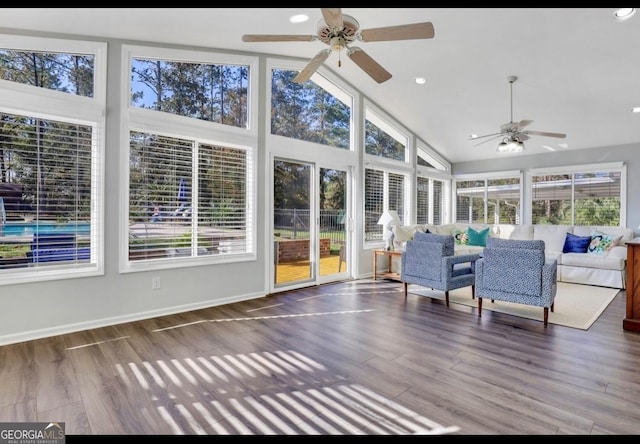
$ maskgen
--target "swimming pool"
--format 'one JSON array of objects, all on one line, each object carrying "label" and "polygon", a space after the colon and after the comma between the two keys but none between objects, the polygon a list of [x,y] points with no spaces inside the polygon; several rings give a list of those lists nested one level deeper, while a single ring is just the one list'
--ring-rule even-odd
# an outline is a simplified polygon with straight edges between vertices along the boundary
[{"label": "swimming pool", "polygon": [[90,234],[90,226],[89,222],[79,221],[75,222],[73,221],[60,224],[53,221],[36,221],[32,222],[8,222],[3,225],[0,234],[3,236],[31,236],[36,233],[59,233]]}]

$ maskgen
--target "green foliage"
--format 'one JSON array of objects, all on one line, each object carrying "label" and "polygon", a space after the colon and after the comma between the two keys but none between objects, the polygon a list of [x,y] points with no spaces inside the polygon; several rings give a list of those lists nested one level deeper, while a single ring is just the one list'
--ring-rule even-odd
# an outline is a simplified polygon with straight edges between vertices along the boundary
[{"label": "green foliage", "polygon": [[271,126],[273,134],[345,149],[350,149],[350,123],[351,111],[350,107],[342,102],[311,80],[301,84],[293,82],[293,78],[297,75],[296,71],[273,69],[272,74],[272,93]]},{"label": "green foliage", "polygon": [[10,258],[17,258],[26,257],[26,253],[31,250],[29,244],[19,245],[0,244],[0,257],[5,259]]}]

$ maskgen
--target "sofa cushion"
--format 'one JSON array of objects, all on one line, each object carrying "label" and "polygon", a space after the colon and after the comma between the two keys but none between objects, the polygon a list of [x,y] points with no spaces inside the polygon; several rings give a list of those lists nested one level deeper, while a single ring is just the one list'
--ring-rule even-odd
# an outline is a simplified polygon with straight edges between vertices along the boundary
[{"label": "sofa cushion", "polygon": [[486,246],[487,239],[489,236],[489,226],[483,229],[478,231],[471,227],[467,228],[468,245],[477,246]]},{"label": "sofa cushion", "polygon": [[533,239],[538,240],[543,240],[545,243],[545,249],[549,251],[562,252],[566,236],[566,233],[571,232],[573,227],[569,225],[551,225],[539,224],[534,226],[533,235]]},{"label": "sofa cushion", "polygon": [[533,225],[529,224],[523,225],[501,226],[500,231],[500,237],[505,239],[524,240],[532,240],[534,231],[533,229]]},{"label": "sofa cushion", "polygon": [[573,266],[585,268],[592,268],[610,270],[624,270],[625,268],[626,260],[622,257],[611,255],[602,255],[575,253],[562,253],[561,264],[564,266]]},{"label": "sofa cushion", "polygon": [[394,226],[392,230],[394,234],[394,242],[406,242],[413,239],[414,235],[419,229],[414,225],[412,226]]},{"label": "sofa cushion", "polygon": [[455,245],[455,250],[454,254],[457,255],[463,255],[481,253],[483,252],[484,248],[483,246],[461,245]]},{"label": "sofa cushion", "polygon": [[589,246],[592,240],[592,236],[578,236],[571,233],[566,233],[565,243],[562,252],[565,253],[586,253]]}]

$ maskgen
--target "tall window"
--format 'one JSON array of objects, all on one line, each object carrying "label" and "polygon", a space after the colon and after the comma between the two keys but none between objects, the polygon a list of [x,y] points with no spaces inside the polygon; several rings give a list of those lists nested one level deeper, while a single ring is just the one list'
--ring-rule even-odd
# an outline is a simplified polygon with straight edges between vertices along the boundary
[{"label": "tall window", "polygon": [[171,266],[209,261],[224,261],[255,257],[255,153],[256,139],[249,110],[251,59],[177,51],[166,51],[160,54],[150,48],[130,47],[130,64],[129,148],[128,219],[128,254],[123,271],[160,266]]},{"label": "tall window", "polygon": [[[106,45],[88,42],[16,37],[0,35],[0,76],[5,82],[1,85],[3,98],[0,111],[0,284],[93,275],[102,273],[102,184],[104,180],[100,161],[104,147],[104,132]],[[55,275],[49,271],[56,268]]]},{"label": "tall window", "polygon": [[409,220],[411,207],[410,202],[411,196],[415,196],[414,191],[408,188],[411,179],[412,169],[408,161],[409,150],[407,133],[388,116],[371,104],[367,104],[365,108],[364,141],[364,152],[367,166],[364,176],[364,242],[376,242],[382,240],[383,232],[383,226],[377,224],[380,217],[386,210],[395,210],[403,223]]},{"label": "tall window", "polygon": [[417,185],[416,196],[417,206],[416,223],[421,224],[443,224],[444,208],[443,206],[446,201],[444,194],[446,188],[443,181],[435,179],[419,176],[417,179]]},{"label": "tall window", "polygon": [[531,194],[532,222],[538,224],[599,225],[617,226],[623,224],[622,212],[623,206],[622,199],[625,181],[626,167],[621,164],[609,164],[596,166],[584,166],[566,169],[564,173],[558,170],[534,171],[531,175]]}]

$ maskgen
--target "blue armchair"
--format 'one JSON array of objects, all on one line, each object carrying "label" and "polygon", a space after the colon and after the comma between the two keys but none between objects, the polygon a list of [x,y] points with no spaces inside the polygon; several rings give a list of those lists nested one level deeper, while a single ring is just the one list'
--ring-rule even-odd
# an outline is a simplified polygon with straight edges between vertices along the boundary
[{"label": "blue armchair", "polygon": [[543,307],[544,326],[547,327],[549,308],[552,312],[557,289],[557,261],[553,259],[545,259],[545,244],[543,240],[517,240],[489,238],[483,252],[483,257],[476,262],[476,294],[478,301],[478,316],[481,316],[482,298],[490,298],[492,302],[496,300],[511,302]]},{"label": "blue armchair", "polygon": [[401,257],[401,280],[404,284],[405,299],[407,296],[408,284],[415,284],[445,292],[445,302],[449,307],[449,291],[455,289],[468,286],[472,286],[472,297],[475,297],[474,292],[475,281],[474,266],[475,261],[481,257],[478,253],[472,254],[454,255],[454,238],[450,235],[416,232],[413,239],[406,244],[406,248]]}]

